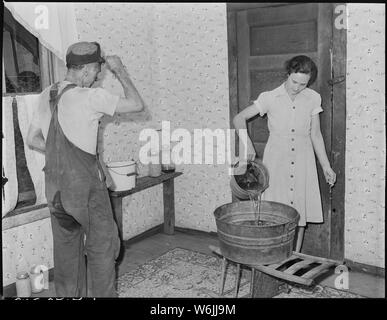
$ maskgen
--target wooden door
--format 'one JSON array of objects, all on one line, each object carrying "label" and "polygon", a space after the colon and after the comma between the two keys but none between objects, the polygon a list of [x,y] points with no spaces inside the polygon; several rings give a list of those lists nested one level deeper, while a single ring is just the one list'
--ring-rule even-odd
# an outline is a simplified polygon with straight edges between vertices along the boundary
[{"label": "wooden door", "polygon": [[[230,112],[231,116],[240,111],[252,103],[258,96],[262,92],[274,89],[286,80],[284,68],[285,61],[296,55],[304,54],[312,58],[318,67],[318,76],[316,82],[310,87],[321,94],[324,112],[320,114],[321,126],[327,152],[329,157],[331,150],[332,120],[332,88],[328,83],[332,76],[331,63],[332,20],[333,9],[332,4],[314,3],[304,3],[300,4],[275,4],[253,9],[242,10],[235,12],[235,39],[237,67],[237,109]],[[324,257],[330,256],[331,248],[330,232],[331,228],[331,195],[324,178],[319,164],[318,171],[324,216],[324,224],[309,224],[306,230],[302,252]],[[258,157],[262,158],[264,149],[268,138],[267,119],[257,116],[248,122],[249,134],[254,144]]]}]

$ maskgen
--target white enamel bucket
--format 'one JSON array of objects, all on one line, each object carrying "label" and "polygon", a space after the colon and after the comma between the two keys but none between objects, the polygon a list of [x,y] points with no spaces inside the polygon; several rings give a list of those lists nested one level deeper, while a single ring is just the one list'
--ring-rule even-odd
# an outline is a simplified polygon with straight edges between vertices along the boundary
[{"label": "white enamel bucket", "polygon": [[111,190],[116,191],[122,191],[131,189],[135,187],[136,181],[137,170],[136,169],[136,162],[132,160],[127,161],[111,162],[106,164],[106,168],[107,167],[113,181],[113,186],[110,187]]}]

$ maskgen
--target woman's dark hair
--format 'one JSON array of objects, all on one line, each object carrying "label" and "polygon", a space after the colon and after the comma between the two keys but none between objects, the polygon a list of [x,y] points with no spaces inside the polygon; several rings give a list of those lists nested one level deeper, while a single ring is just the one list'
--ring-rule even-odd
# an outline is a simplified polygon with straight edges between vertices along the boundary
[{"label": "woman's dark hair", "polygon": [[285,63],[285,67],[288,75],[292,73],[302,73],[311,75],[309,81],[307,85],[308,87],[314,83],[317,77],[317,73],[318,73],[317,67],[313,60],[308,57],[304,55],[300,55],[292,58]]}]

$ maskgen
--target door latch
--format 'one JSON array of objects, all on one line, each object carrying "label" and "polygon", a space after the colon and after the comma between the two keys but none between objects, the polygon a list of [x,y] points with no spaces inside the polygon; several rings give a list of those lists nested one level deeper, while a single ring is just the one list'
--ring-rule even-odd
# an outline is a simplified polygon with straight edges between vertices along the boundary
[{"label": "door latch", "polygon": [[340,75],[342,76],[338,76],[337,78],[330,79],[327,81],[330,86],[332,86],[336,84],[338,84],[344,81],[345,81],[345,77],[344,75]]}]

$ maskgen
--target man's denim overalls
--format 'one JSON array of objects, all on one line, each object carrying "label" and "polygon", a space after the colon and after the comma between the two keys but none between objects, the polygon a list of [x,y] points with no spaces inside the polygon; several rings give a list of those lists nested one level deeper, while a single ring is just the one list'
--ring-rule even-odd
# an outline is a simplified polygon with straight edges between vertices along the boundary
[{"label": "man's denim overalls", "polygon": [[[64,92],[76,86],[75,84],[69,84],[58,96],[58,84],[54,84],[50,92],[50,106],[52,115],[47,138],[45,155],[46,163],[44,170],[47,202],[50,210],[54,244],[54,280],[57,297],[83,297],[87,296],[100,297],[113,297],[117,296],[115,289],[115,260],[119,254],[120,244],[117,226],[114,220],[109,195],[104,181],[105,177],[96,156],[81,150],[66,138],[58,121],[58,102]],[[86,279],[86,272],[85,253],[87,257],[87,282]]]}]

